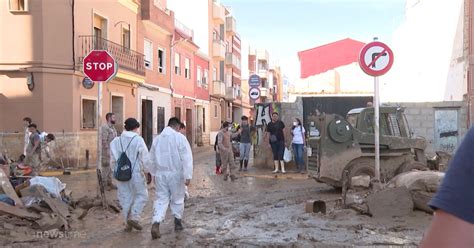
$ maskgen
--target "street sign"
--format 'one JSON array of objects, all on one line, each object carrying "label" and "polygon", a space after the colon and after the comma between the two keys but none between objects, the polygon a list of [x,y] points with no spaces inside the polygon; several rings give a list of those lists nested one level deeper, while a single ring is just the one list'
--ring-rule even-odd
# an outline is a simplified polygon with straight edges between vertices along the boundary
[{"label": "street sign", "polygon": [[260,89],[258,88],[251,88],[250,87],[249,94],[250,99],[255,100],[259,99],[259,98],[261,94]]},{"label": "street sign", "polygon": [[375,41],[364,46],[361,51],[359,57],[359,64],[363,71],[367,74],[373,76],[379,76],[383,75],[389,71],[393,64],[394,56],[392,50],[385,44],[381,42]]},{"label": "street sign", "polygon": [[255,88],[260,87],[261,83],[261,80],[259,76],[255,74],[254,74],[250,76],[248,81],[251,88]]},{"label": "street sign", "polygon": [[118,70],[117,65],[114,59],[107,51],[103,50],[93,50],[84,58],[83,63],[83,71],[85,75],[95,82],[106,82],[113,78]]}]

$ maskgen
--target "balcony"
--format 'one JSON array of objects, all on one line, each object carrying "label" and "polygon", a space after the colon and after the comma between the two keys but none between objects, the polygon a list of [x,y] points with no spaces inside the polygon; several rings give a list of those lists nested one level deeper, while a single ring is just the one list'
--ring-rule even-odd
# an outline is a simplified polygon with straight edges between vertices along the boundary
[{"label": "balcony", "polygon": [[213,20],[214,20],[216,24],[225,24],[225,10],[224,6],[223,6],[219,3],[214,1],[213,4]]},{"label": "balcony", "polygon": [[148,22],[153,24],[160,29],[164,29],[167,33],[173,33],[174,29],[174,12],[167,9],[163,9],[154,4],[154,0],[141,0],[141,19],[146,23]]},{"label": "balcony", "polygon": [[261,78],[268,78],[268,70],[263,69],[259,69],[261,70],[258,70],[258,76]]},{"label": "balcony", "polygon": [[260,96],[263,97],[268,97],[269,95],[269,89],[264,87],[261,87],[260,90]]},{"label": "balcony", "polygon": [[225,84],[221,81],[213,81],[213,87],[212,92],[211,94],[218,97],[225,97],[226,95],[226,89]]},{"label": "balcony", "polygon": [[214,40],[213,43],[213,49],[212,53],[214,58],[216,58],[220,60],[225,60],[226,52],[226,48],[224,42],[221,40]]},{"label": "balcony", "polygon": [[268,62],[269,60],[269,54],[267,50],[263,49],[257,49],[256,54],[256,59],[261,61],[265,61]]},{"label": "balcony", "polygon": [[144,59],[144,55],[121,45],[100,37],[97,37],[90,35],[86,36],[79,36],[80,51],[79,52],[79,64],[82,65],[84,57],[88,54],[93,50],[105,50],[109,52],[118,64],[120,69],[124,69],[137,74],[144,76],[145,74]]},{"label": "balcony", "polygon": [[182,34],[187,38],[192,40],[194,36],[194,31],[190,28],[185,25],[176,19],[175,20],[175,28]]},{"label": "balcony", "polygon": [[225,99],[229,101],[233,101],[236,100],[237,96],[237,92],[235,88],[233,87],[226,87],[226,90]]},{"label": "balcony", "polygon": [[226,19],[225,28],[227,33],[229,33],[231,35],[235,35],[236,33],[236,22],[235,18],[231,16],[227,16]]},{"label": "balcony", "polygon": [[239,58],[235,54],[231,53],[226,53],[225,62],[226,66],[231,67],[233,67],[239,70],[241,69],[241,62]]}]

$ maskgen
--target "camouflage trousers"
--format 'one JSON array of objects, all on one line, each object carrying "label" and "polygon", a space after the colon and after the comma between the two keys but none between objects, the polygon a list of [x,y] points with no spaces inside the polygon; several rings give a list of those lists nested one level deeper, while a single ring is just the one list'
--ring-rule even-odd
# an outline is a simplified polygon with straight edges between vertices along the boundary
[{"label": "camouflage trousers", "polygon": [[112,185],[112,176],[113,174],[112,169],[110,166],[110,162],[108,161],[102,161],[102,172],[101,170],[102,175],[102,179],[105,184],[103,184],[108,186]]}]

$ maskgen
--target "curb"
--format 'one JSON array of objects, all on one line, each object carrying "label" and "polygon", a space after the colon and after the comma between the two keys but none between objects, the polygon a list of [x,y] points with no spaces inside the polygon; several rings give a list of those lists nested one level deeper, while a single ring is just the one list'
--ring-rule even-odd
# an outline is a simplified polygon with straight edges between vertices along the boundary
[{"label": "curb", "polygon": [[96,169],[89,169],[87,170],[83,170],[71,171],[67,171],[70,173],[63,173],[66,171],[50,171],[40,172],[40,176],[53,176],[70,175],[74,175],[90,173],[95,173],[96,171]]}]

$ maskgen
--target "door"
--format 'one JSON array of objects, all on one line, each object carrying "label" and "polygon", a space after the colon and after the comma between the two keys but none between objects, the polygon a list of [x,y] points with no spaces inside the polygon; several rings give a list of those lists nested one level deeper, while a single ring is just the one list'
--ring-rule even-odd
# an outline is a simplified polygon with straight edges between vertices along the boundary
[{"label": "door", "polygon": [[157,110],[157,133],[160,134],[163,130],[165,127],[165,108],[163,107],[158,107]]},{"label": "door", "polygon": [[153,104],[151,100],[142,99],[142,119],[141,123],[142,129],[142,136],[148,148],[149,149],[150,149],[153,141],[153,114],[152,110]]},{"label": "door", "polygon": [[124,124],[124,98],[120,96],[112,96],[112,111],[115,115],[116,119],[116,123],[115,128],[116,126],[117,134],[120,135],[122,133]]},{"label": "door", "polygon": [[192,137],[193,123],[192,119],[193,119],[192,109],[186,109],[186,136],[190,145],[192,146]]},{"label": "door", "polygon": [[435,112],[435,135],[436,149],[440,151],[448,152],[449,153],[453,153],[457,146],[458,142],[459,135],[458,126],[458,109],[436,109]]},{"label": "door", "polygon": [[181,118],[181,108],[179,107],[175,107],[175,117],[176,117],[181,121],[182,121]]}]

